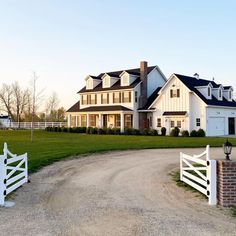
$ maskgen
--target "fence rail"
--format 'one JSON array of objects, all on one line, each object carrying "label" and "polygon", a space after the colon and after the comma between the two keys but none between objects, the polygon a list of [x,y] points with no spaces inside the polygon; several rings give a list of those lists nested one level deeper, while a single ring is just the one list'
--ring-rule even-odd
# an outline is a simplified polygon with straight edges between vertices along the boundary
[{"label": "fence rail", "polygon": [[3,155],[0,155],[0,205],[4,205],[6,195],[7,195],[18,188],[23,184],[28,182],[28,160],[27,153],[24,154],[19,156],[15,154],[13,154],[9,151],[6,143],[4,143]]},{"label": "fence rail", "polygon": [[67,126],[67,122],[11,122],[9,126],[9,128],[18,129],[32,129],[30,128],[34,127],[34,129],[45,129],[45,128],[50,126],[53,127],[65,127]]},{"label": "fence rail", "polygon": [[[216,160],[210,160],[210,147],[208,144],[205,151],[199,155],[195,155],[191,156],[183,153],[180,153],[180,180],[184,182],[192,187],[196,189],[208,197],[208,203],[211,205],[215,205],[217,204],[216,175]],[[204,157],[205,155],[205,159],[200,159]]]}]

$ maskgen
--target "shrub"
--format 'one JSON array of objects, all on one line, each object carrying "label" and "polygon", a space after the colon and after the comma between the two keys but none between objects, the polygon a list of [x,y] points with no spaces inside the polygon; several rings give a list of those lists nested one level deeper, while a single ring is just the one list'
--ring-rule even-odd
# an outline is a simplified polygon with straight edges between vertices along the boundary
[{"label": "shrub", "polygon": [[101,128],[98,129],[98,134],[106,134],[105,130]]},{"label": "shrub", "polygon": [[127,135],[132,135],[134,131],[133,132],[133,128],[125,128],[124,130],[124,134]]},{"label": "shrub", "polygon": [[196,130],[192,130],[190,134],[191,137],[197,137],[198,135],[197,131]]},{"label": "shrub", "polygon": [[71,126],[68,131],[71,133],[73,132],[73,128]]},{"label": "shrub", "polygon": [[62,127],[62,132],[68,132],[68,128],[66,127]]},{"label": "shrub", "polygon": [[91,129],[91,134],[98,134],[98,129],[99,128],[95,127]]},{"label": "shrub", "polygon": [[166,129],[167,128],[163,127],[161,129],[161,134],[162,136],[166,136]]},{"label": "shrub", "polygon": [[93,127],[88,127],[86,130],[87,135],[88,134],[91,134],[92,132]]},{"label": "shrub", "polygon": [[115,133],[114,132],[112,128],[107,128],[106,130],[106,134],[110,135]]},{"label": "shrub", "polygon": [[158,135],[158,131],[154,129],[151,129],[149,132],[150,135],[153,136],[157,136]]},{"label": "shrub", "polygon": [[182,134],[183,137],[189,137],[189,134],[188,130],[183,130],[181,134]]},{"label": "shrub", "polygon": [[142,130],[142,135],[147,135],[145,136],[150,135],[150,130],[146,128]]},{"label": "shrub", "polygon": [[140,130],[136,129],[133,129],[132,131],[132,135],[140,135]]},{"label": "shrub", "polygon": [[118,135],[120,134],[120,129],[118,128],[113,128],[113,134]]},{"label": "shrub", "polygon": [[174,137],[178,137],[180,132],[180,129],[177,127],[175,127],[175,128],[171,130],[170,135],[170,136]]},{"label": "shrub", "polygon": [[58,127],[58,132],[62,132],[62,128],[60,127]]},{"label": "shrub", "polygon": [[204,130],[203,129],[199,129],[197,132],[197,136],[200,137],[205,137],[206,135]]}]

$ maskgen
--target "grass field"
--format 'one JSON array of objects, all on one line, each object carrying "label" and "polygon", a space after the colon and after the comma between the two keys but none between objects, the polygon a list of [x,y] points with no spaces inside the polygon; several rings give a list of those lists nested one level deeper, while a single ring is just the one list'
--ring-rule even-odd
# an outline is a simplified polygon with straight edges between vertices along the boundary
[{"label": "grass field", "polygon": [[[192,138],[176,137],[148,136],[135,136],[113,135],[90,135],[70,133],[58,133],[42,131],[35,131],[35,141],[31,144],[30,137],[30,131],[2,131],[0,133],[1,150],[4,142],[7,142],[10,150],[14,153],[21,154],[27,151],[29,158],[29,172],[33,172],[45,166],[63,158],[76,155],[106,151],[115,150],[162,148],[175,148],[198,147],[203,147],[209,144],[213,147],[221,147],[226,138]],[[236,142],[236,139],[229,139],[235,146]]]}]

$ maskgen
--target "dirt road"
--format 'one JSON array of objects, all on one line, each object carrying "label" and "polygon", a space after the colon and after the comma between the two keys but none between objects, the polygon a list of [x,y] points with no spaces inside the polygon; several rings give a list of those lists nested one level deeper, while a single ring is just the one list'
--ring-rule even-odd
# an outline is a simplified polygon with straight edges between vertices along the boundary
[{"label": "dirt road", "polygon": [[[18,190],[14,196],[15,206],[11,208],[0,208],[0,235],[7,235],[96,235],[106,236],[117,235],[197,235],[236,235],[236,220],[230,217],[228,211],[208,206],[207,201],[193,193],[177,187],[168,174],[179,166],[179,150],[175,149],[168,150],[149,150],[117,152],[90,156],[56,163],[31,176],[31,182]],[[201,149],[185,149],[186,153],[200,153]],[[212,149],[213,156],[221,155],[222,150]]]}]

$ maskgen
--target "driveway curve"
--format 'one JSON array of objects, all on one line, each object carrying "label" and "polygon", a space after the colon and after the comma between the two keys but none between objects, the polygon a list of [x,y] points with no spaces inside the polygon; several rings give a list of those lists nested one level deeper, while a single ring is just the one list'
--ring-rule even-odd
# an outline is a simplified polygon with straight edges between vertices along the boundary
[{"label": "driveway curve", "polygon": [[[179,149],[159,149],[154,150],[146,150],[114,152],[77,158],[59,162],[45,168],[39,172],[30,176],[31,182],[21,188],[12,196],[16,204],[13,208],[0,208],[0,235],[97,235],[101,236],[120,235],[212,235],[236,235],[236,220],[230,217],[228,211],[216,207],[212,207],[207,204],[207,200],[190,191],[177,187],[169,173],[179,167]],[[187,149],[183,152],[198,154],[203,149]],[[223,150],[211,149],[214,157],[221,154]]]}]

